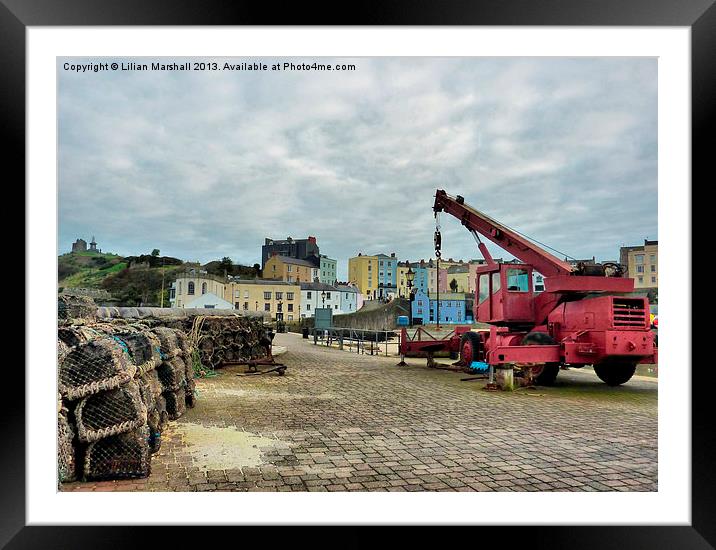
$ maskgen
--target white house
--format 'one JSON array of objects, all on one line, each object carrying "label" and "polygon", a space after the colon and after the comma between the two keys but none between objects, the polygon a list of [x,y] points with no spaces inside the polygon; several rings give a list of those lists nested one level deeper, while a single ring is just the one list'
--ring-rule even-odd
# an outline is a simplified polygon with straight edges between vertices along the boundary
[{"label": "white house", "polygon": [[183,307],[186,308],[196,308],[219,309],[234,309],[234,305],[210,292],[200,295],[186,303]]},{"label": "white house", "polygon": [[343,313],[340,309],[341,292],[333,286],[327,284],[313,282],[315,283],[300,283],[301,295],[301,301],[300,312],[301,318],[309,317],[313,317],[315,309],[323,307],[331,308],[335,314]]}]

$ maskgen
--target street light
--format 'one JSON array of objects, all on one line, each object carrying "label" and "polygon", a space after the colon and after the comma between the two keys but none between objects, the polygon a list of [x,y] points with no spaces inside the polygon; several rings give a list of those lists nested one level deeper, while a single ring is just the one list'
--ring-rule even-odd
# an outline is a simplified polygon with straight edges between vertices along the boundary
[{"label": "street light", "polygon": [[321,292],[322,303],[322,307],[325,308],[325,302],[326,294],[325,290]]},{"label": "street light", "polygon": [[415,276],[415,272],[413,272],[408,262],[406,261],[407,266],[408,264],[408,269],[406,273],[406,282],[408,290],[409,308],[409,325],[412,326],[412,289]]}]

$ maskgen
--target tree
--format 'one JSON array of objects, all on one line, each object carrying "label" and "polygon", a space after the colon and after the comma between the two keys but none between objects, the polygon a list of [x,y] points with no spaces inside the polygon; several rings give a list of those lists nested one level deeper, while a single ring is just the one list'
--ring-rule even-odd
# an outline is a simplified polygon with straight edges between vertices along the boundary
[{"label": "tree", "polygon": [[225,272],[230,273],[232,272],[233,262],[230,257],[223,257],[219,265],[220,270],[223,271],[227,271]]},{"label": "tree", "polygon": [[158,257],[160,254],[160,250],[155,248],[155,249],[152,250],[151,255],[151,256],[156,257]]},{"label": "tree", "polygon": [[453,278],[450,282],[450,285],[449,285],[452,291],[453,292],[457,292],[458,284],[456,280],[456,279]]},{"label": "tree", "polygon": [[262,276],[261,275],[261,269],[260,264],[256,263],[252,265],[255,272],[255,276],[258,277]]}]

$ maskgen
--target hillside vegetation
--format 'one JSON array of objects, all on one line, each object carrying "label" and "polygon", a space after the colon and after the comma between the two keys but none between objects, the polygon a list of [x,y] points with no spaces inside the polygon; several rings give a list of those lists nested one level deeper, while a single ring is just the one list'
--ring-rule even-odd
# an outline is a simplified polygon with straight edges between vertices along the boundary
[{"label": "hillside vegetation", "polygon": [[162,286],[164,290],[163,304],[166,308],[169,304],[169,288],[178,274],[190,268],[202,268],[215,275],[229,274],[252,278],[261,273],[258,265],[250,266],[236,265],[228,258],[211,262],[203,266],[197,263],[186,262],[172,257],[147,254],[123,257],[109,253],[81,252],[79,253],[68,253],[58,256],[58,285],[59,289],[82,288],[105,289],[116,299],[116,304],[120,306],[158,306],[162,304]]}]

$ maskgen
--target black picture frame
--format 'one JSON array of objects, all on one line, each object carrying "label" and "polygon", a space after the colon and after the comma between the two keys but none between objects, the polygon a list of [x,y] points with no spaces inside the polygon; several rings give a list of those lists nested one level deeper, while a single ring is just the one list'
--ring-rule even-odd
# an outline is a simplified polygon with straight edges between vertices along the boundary
[{"label": "black picture frame", "polygon": [[[25,179],[25,31],[27,26],[146,25],[346,25],[468,25],[679,26],[691,28],[692,110],[692,178],[704,179],[712,152],[709,146],[715,101],[716,73],[710,63],[716,48],[716,8],[713,0],[495,0],[479,2],[452,0],[431,2],[410,0],[356,2],[344,11],[332,6],[295,2],[279,7],[273,4],[223,1],[149,0],[0,0],[0,96],[5,167],[15,166],[19,178]],[[711,388],[694,374],[692,386],[692,521],[690,526],[486,527],[477,535],[494,544],[538,548],[714,548],[716,544],[716,459]],[[25,525],[25,375],[16,365],[4,365],[5,399],[4,413],[0,418],[3,445],[0,460],[3,488],[0,504],[0,545],[10,548],[44,548],[123,547],[139,544],[157,548],[178,545],[190,547],[197,533],[186,528],[118,527],[29,527]],[[365,545],[373,536],[355,527],[355,536],[339,533],[340,546]],[[272,527],[271,546],[300,541],[295,532]],[[421,528],[400,535],[403,546],[412,538],[426,542]],[[218,533],[207,540],[205,527],[198,534],[204,543],[221,544]],[[244,527],[239,544],[250,544],[251,528]],[[311,538],[312,545],[324,540],[335,546],[335,537]],[[290,521],[290,510],[274,517],[275,521]],[[232,528],[222,528],[226,536],[235,536]],[[678,368],[690,368],[689,357]],[[559,523],[559,510],[555,510],[554,523]],[[25,325],[32,331],[32,319]]]}]

